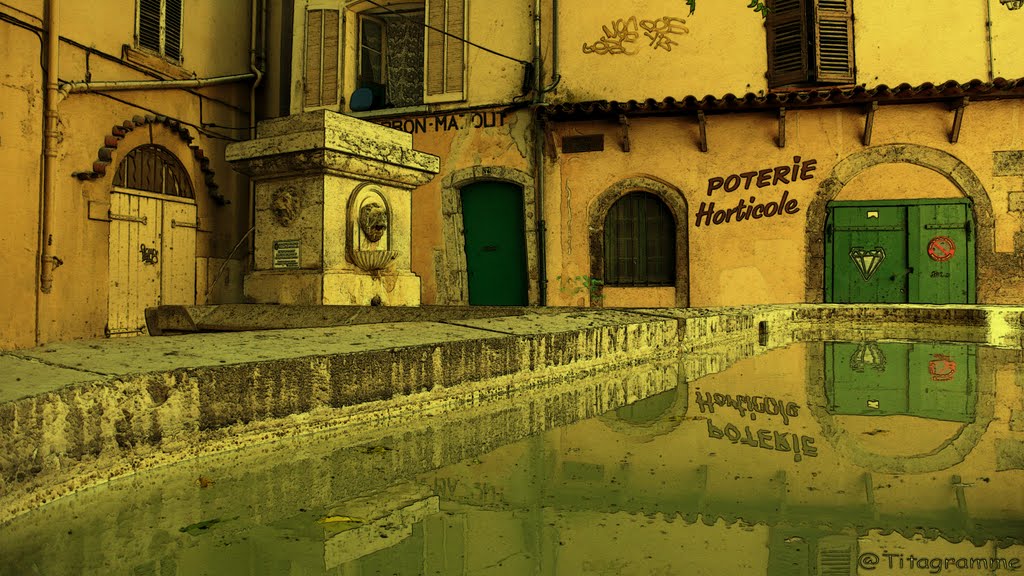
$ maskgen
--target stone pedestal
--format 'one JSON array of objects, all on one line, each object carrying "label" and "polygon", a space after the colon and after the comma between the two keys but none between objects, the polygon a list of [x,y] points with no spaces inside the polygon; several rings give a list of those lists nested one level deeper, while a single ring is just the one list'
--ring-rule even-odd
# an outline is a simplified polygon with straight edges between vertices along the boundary
[{"label": "stone pedestal", "polygon": [[227,158],[234,168],[255,181],[256,224],[255,235],[255,270],[245,277],[244,293],[251,302],[285,304],[420,305],[420,278],[410,271],[411,233],[411,189],[428,182],[439,170],[439,158],[412,150],[412,135],[331,111],[318,111],[260,122],[256,139],[227,146]]}]

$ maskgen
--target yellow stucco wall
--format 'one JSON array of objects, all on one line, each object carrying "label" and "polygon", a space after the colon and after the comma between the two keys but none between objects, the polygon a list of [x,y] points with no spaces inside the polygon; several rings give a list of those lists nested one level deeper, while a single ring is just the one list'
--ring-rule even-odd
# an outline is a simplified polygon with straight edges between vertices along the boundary
[{"label": "yellow stucco wall", "polygon": [[[38,341],[36,333],[42,158],[43,78],[39,40],[31,33],[6,22],[0,24],[0,51],[5,63],[0,98],[4,103],[0,128],[0,173],[18,192],[7,193],[2,218],[3,268],[8,271],[0,281],[4,321],[0,330],[0,348],[19,348],[57,340],[103,337],[108,313],[108,239],[110,223],[103,221],[110,202],[111,183],[119,162],[132,147],[149,142],[167,147],[185,165],[195,190],[200,226],[196,246],[197,290],[205,297],[206,285],[247,227],[247,187],[244,178],[233,172],[223,159],[224,140],[198,132],[200,122],[240,128],[248,126],[248,84],[239,84],[195,90],[121,91],[106,97],[96,94],[70,94],[58,106],[53,244],[62,264],[55,270],[52,293],[38,295]],[[60,43],[59,76],[64,81],[153,80],[154,76],[115,61],[124,54],[122,47],[133,45],[135,10],[132,4],[114,1],[95,3],[60,3],[59,28],[62,37],[97,51],[87,58],[85,51],[66,41]],[[185,4],[181,66],[159,65],[162,72],[174,71],[174,77],[201,77],[248,73],[249,1]],[[141,125],[118,142],[105,176],[82,181],[71,174],[90,171],[113,128],[135,117],[158,114],[191,123],[189,133],[208,158],[221,194],[232,204],[217,208],[207,190],[199,161],[177,133],[160,123]],[[234,262],[220,278],[210,300],[229,301],[240,298],[240,264]],[[44,26],[42,2],[14,2],[0,8],[5,14],[36,27]],[[209,128],[209,135],[244,136],[246,132]],[[206,96],[200,113],[199,93]],[[244,258],[244,249],[233,257]]]},{"label": "yellow stucco wall", "polygon": [[[559,137],[569,134],[605,134],[604,152],[560,154],[545,197],[550,243],[559,249],[549,250],[549,278],[590,274],[589,209],[598,195],[624,178],[646,175],[666,182],[681,191],[688,208],[690,306],[801,302],[805,300],[807,207],[834,166],[849,155],[865,149],[860,139],[864,124],[864,115],[855,108],[790,112],[787,118],[787,146],[780,149],[776,144],[778,121],[769,112],[710,116],[707,121],[709,153],[697,150],[697,125],[692,117],[633,119],[630,128],[631,152],[619,148],[620,128],[611,122],[559,123],[555,129]],[[944,107],[930,104],[882,108],[876,115],[872,145],[910,142],[947,152],[965,163],[985,186],[995,217],[995,246],[978,246],[978,251],[1013,252],[1013,234],[1021,229],[1020,216],[1007,210],[1007,194],[1019,184],[1019,178],[993,176],[992,151],[1021,148],[1021,103],[980,103],[968,111],[958,145],[947,141],[953,115]],[[946,176],[919,166],[895,164],[872,167],[852,180],[836,199],[906,199],[962,196]],[[695,226],[701,204],[715,202],[715,210],[736,206],[741,195],[747,203],[752,195],[757,203],[780,199],[784,192],[797,203],[798,213],[754,220]],[[742,182],[736,192],[707,191],[712,178],[792,164],[798,156],[799,162],[816,161],[809,179],[758,188],[754,179],[746,191]],[[551,303],[570,304],[553,283],[549,292]]]},{"label": "yellow stucco wall", "polygon": [[[684,1],[670,0],[624,3],[611,0],[574,0],[559,2],[558,54],[562,80],[551,99],[568,101],[645,99],[712,94],[758,92],[768,88],[763,73],[767,65],[763,24],[760,16],[748,10],[742,2],[698,1],[698,9],[691,17]],[[667,30],[660,45],[647,35],[649,30]],[[609,42],[609,37],[627,37],[627,42]],[[723,55],[728,59],[728,66],[723,66]]]},{"label": "yellow stucco wall", "polygon": [[[564,79],[551,98],[560,101],[619,100],[714,95],[766,92],[767,55],[765,28],[759,13],[752,12],[744,2],[698,2],[696,12],[690,16],[684,1],[658,0],[625,3],[603,0],[565,0],[559,3],[560,29],[558,39],[559,67]],[[869,86],[932,83],[1021,77],[1024,72],[1024,40],[1020,33],[1024,12],[1007,10],[996,0],[978,0],[950,3],[893,3],[882,0],[857,0],[854,4],[854,54],[856,66],[855,83]],[[992,21],[991,41],[986,31],[986,18]],[[670,28],[661,18],[673,18]]]}]

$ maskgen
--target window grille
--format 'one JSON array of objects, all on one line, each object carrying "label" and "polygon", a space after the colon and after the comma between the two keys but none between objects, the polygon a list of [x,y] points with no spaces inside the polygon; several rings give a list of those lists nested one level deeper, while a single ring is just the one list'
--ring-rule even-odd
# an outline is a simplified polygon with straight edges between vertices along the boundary
[{"label": "window grille", "polygon": [[675,284],[675,269],[676,225],[672,214],[663,201],[654,194],[643,192],[634,192],[626,195],[615,202],[609,210],[605,220],[605,286],[662,286]]},{"label": "window grille", "polygon": [[114,186],[186,198],[195,198],[190,178],[178,159],[165,148],[155,145],[142,145],[131,150],[120,162],[113,181]]}]

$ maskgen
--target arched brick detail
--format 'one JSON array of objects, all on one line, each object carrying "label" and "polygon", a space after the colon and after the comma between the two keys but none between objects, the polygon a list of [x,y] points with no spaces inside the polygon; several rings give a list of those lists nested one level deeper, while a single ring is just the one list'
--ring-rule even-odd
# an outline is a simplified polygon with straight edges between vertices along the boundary
[{"label": "arched brick detail", "polygon": [[536,192],[532,176],[518,169],[499,166],[475,166],[457,170],[444,177],[441,184],[442,229],[444,249],[435,253],[435,269],[438,304],[457,305],[468,305],[468,278],[462,207],[460,191],[462,187],[481,181],[497,181],[513,183],[521,187],[523,193],[524,215],[524,227],[528,273],[528,301],[530,305],[539,305],[539,264],[536,230]]},{"label": "arched brick detail", "polygon": [[136,128],[148,125],[161,125],[166,127],[186,143],[193,152],[193,156],[199,163],[205,186],[209,195],[217,204],[222,206],[231,203],[219,191],[219,187],[215,180],[215,173],[210,167],[210,159],[206,156],[201,148],[191,144],[194,140],[187,127],[177,120],[161,115],[136,115],[130,120],[126,120],[122,124],[113,126],[110,134],[104,137],[103,146],[98,150],[97,159],[93,162],[91,170],[75,172],[71,175],[81,180],[92,180],[106,176],[108,167],[113,163],[113,156],[121,140],[130,132]]},{"label": "arched brick detail", "polygon": [[591,278],[604,279],[604,235],[605,219],[610,208],[617,200],[628,193],[637,191],[651,193],[659,197],[668,207],[675,220],[676,238],[676,275],[675,306],[680,307],[689,307],[688,224],[688,208],[685,198],[679,189],[661,180],[651,176],[639,175],[620,180],[608,188],[592,201],[588,210],[589,245],[591,265]]},{"label": "arched brick detail", "polygon": [[822,303],[824,298],[825,236],[826,204],[835,198],[848,183],[861,173],[879,164],[892,163],[909,163],[933,170],[943,175],[965,196],[972,200],[977,236],[976,243],[977,281],[979,302],[986,271],[998,268],[998,256],[995,251],[994,214],[989,196],[977,175],[964,163],[950,153],[937,149],[914,144],[890,144],[867,148],[848,156],[835,165],[829,175],[821,182],[814,198],[807,207],[807,225],[805,236],[807,242],[805,300],[809,303]]}]

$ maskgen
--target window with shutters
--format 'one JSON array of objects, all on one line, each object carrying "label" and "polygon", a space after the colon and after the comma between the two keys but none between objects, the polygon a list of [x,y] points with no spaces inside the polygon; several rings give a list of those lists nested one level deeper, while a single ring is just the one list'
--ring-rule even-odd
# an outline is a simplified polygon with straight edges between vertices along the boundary
[{"label": "window with shutters", "polygon": [[643,286],[674,285],[676,262],[675,254],[676,238],[676,225],[670,210],[658,196],[644,192],[633,192],[623,196],[613,204],[606,215],[604,228],[605,240],[604,244],[605,262],[604,281],[606,286]]},{"label": "window with shutters", "polygon": [[853,44],[853,0],[769,0],[770,10],[766,21],[768,48],[768,82],[770,88],[842,84],[855,83]]},{"label": "window with shutters", "polygon": [[358,20],[353,43],[357,46],[353,89],[362,92],[357,98],[355,93],[350,100],[352,110],[366,110],[415,106],[429,103],[464,100],[465,58],[465,44],[461,39],[467,34],[465,20],[466,0],[423,0],[419,1],[381,2],[387,8],[371,5],[356,13]]},{"label": "window with shutters", "polygon": [[182,29],[183,13],[182,0],[138,0],[137,7],[136,32],[136,43],[137,47],[159,55],[175,63],[180,63],[182,59]]},{"label": "window with shutters", "polygon": [[307,0],[296,3],[294,70],[297,76],[301,66],[301,83],[296,77],[292,111],[320,108],[341,109],[344,103],[350,111],[360,111],[418,106],[428,103],[461,101],[465,99],[465,76],[466,0]]}]

